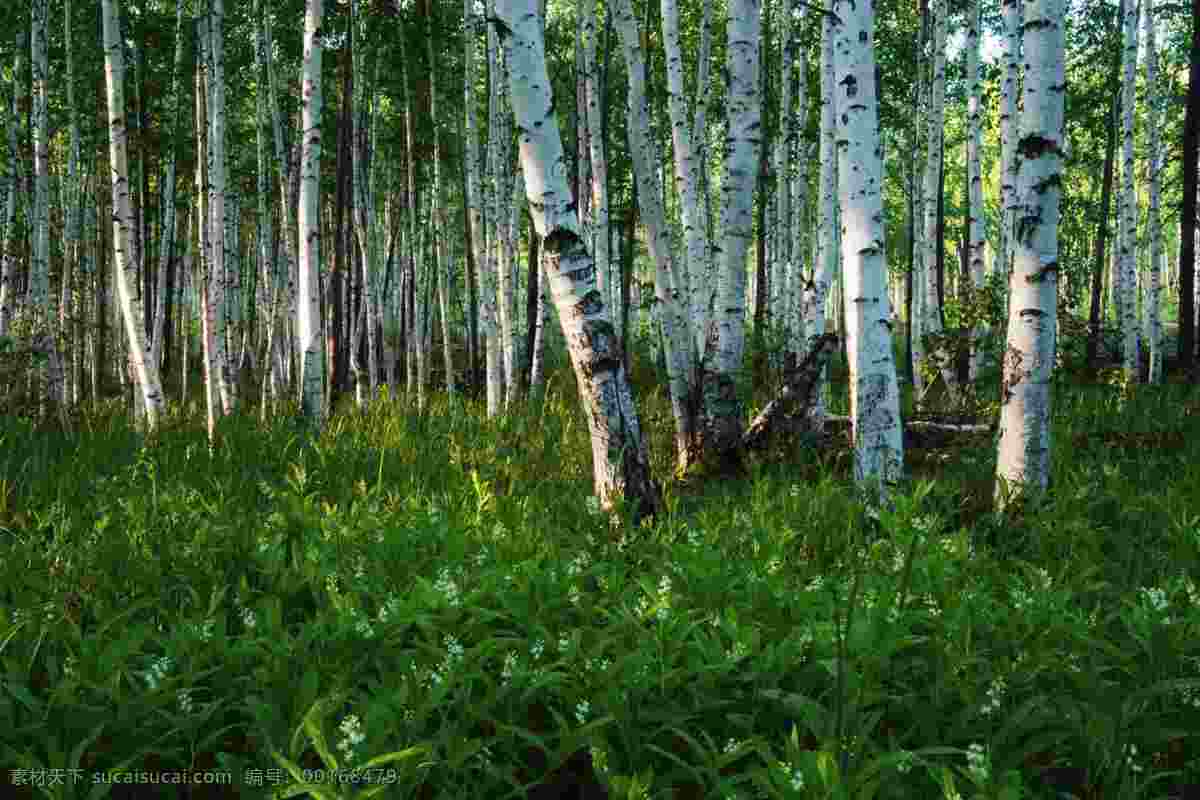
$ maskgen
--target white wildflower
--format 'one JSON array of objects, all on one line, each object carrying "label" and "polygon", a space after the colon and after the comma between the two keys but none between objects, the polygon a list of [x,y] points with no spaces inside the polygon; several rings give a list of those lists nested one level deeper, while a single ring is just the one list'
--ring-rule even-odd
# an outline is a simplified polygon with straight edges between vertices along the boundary
[{"label": "white wildflower", "polygon": [[586,700],[582,700],[575,706],[575,716],[578,724],[583,725],[586,721],[590,713],[590,703]]},{"label": "white wildflower", "polygon": [[357,715],[351,714],[344,718],[339,726],[342,736],[337,746],[347,761],[352,759],[356,747],[364,741],[365,737],[361,730],[361,723]]},{"label": "white wildflower", "polygon": [[194,709],[193,699],[191,690],[185,688],[179,690],[177,694],[180,711],[186,715],[191,714]]},{"label": "white wildflower", "polygon": [[544,650],[544,646],[545,644],[543,639],[539,638],[534,643],[531,649],[531,657],[535,660],[540,658]]}]

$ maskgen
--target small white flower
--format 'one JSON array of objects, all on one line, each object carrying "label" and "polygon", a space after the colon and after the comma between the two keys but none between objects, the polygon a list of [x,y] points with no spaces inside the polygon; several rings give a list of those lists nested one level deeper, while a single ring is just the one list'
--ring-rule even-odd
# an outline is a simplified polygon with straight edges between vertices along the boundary
[{"label": "small white flower", "polygon": [[447,660],[451,662],[455,662],[461,659],[465,651],[463,647],[454,635],[446,635],[443,641],[447,649]]},{"label": "small white flower", "polygon": [[365,740],[365,736],[361,731],[361,723],[358,715],[352,714],[344,718],[340,724],[339,729],[343,735],[337,746],[347,760],[352,758],[355,748]]},{"label": "small white flower", "polygon": [[728,738],[724,748],[724,753],[729,754],[735,751],[741,744],[741,742],[733,738]]},{"label": "small white flower", "polygon": [[558,641],[558,651],[561,653],[565,653],[569,649],[570,645],[570,639],[565,636],[561,636]]},{"label": "small white flower", "polygon": [[535,660],[540,658],[544,650],[544,640],[540,638],[535,641],[531,649],[531,657]]},{"label": "small white flower", "polygon": [[914,762],[914,757],[912,753],[906,750],[900,750],[901,758],[896,764],[896,767],[899,772],[906,775],[911,769]]},{"label": "small white flower", "polygon": [[177,694],[180,711],[184,714],[191,714],[194,708],[194,705],[191,690],[185,688],[179,690]]},{"label": "small white flower", "polygon": [[590,703],[586,700],[582,700],[575,706],[575,715],[577,722],[581,725],[585,723],[590,713]]},{"label": "small white flower", "polygon": [[244,626],[249,629],[255,629],[257,622],[257,618],[253,609],[247,608],[241,608],[241,616]]},{"label": "small white flower", "polygon": [[600,515],[601,511],[599,498],[594,495],[590,495],[585,502],[585,507],[589,514],[596,516]]},{"label": "small white flower", "polygon": [[805,587],[805,591],[813,592],[820,591],[824,584],[824,580],[823,576],[816,576],[807,583]]},{"label": "small white flower", "polygon": [[568,590],[568,601],[574,605],[578,605],[581,599],[581,594],[577,586],[571,585]]}]

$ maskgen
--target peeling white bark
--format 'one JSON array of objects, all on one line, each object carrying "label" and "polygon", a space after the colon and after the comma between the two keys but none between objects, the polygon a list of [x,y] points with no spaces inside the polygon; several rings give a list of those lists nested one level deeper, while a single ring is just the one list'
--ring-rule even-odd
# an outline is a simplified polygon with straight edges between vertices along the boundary
[{"label": "peeling white bark", "polygon": [[903,449],[898,387],[891,341],[892,326],[888,311],[885,251],[883,246],[882,157],[878,127],[878,101],[873,40],[874,26],[874,4],[869,0],[836,0],[834,10],[842,22],[835,34],[834,55],[839,159],[839,194],[841,211],[846,338],[850,369],[850,401],[855,447],[855,476],[880,502],[886,499],[890,486],[902,477]]},{"label": "peeling white bark", "polygon": [[1016,198],[1020,212],[1015,221],[1006,350],[1003,365],[996,496],[998,504],[1005,505],[1014,489],[1038,494],[1048,486],[1051,454],[1051,377],[1055,358],[1056,296],[1058,265],[1057,229],[1059,217],[1064,80],[1063,25],[1064,0],[1032,0],[1027,3],[1023,40],[1025,61],[1024,100],[1019,141],[1015,144],[1022,157]]}]

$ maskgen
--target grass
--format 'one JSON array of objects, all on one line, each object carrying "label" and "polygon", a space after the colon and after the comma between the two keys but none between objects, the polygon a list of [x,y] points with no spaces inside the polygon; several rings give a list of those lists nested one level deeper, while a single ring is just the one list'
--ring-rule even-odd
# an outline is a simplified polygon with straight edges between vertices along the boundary
[{"label": "grass", "polygon": [[[1053,492],[1045,502],[998,517],[989,508],[995,449],[990,438],[910,441],[914,478],[898,492],[894,511],[868,516],[848,482],[849,455],[836,438],[822,449],[780,444],[736,480],[668,482],[662,516],[643,526],[601,516],[591,495],[590,447],[569,371],[559,368],[541,398],[488,422],[479,403],[436,397],[425,415],[384,394],[365,416],[341,413],[315,441],[287,416],[262,426],[248,415],[222,421],[220,447],[210,453],[201,418],[174,408],[154,446],[146,446],[114,407],[86,416],[73,434],[38,431],[27,420],[0,417],[0,753],[6,797],[147,797],[147,781],[186,771],[233,784],[179,784],[160,796],[753,798],[1181,798],[1200,781],[1200,400],[1191,387],[1056,386]],[[658,475],[670,475],[671,436],[668,400],[640,359],[633,370]]]}]

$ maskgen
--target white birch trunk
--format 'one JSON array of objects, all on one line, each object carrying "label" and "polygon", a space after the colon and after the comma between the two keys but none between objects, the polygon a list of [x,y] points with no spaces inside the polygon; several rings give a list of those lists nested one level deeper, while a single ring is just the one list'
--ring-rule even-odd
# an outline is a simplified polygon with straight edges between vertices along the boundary
[{"label": "white birch trunk", "polygon": [[1134,181],[1135,100],[1137,57],[1137,26],[1138,4],[1130,0],[1125,5],[1123,20],[1123,49],[1122,53],[1123,75],[1121,104],[1123,123],[1122,182],[1122,218],[1120,242],[1121,302],[1121,325],[1123,348],[1123,366],[1128,382],[1135,383],[1139,381],[1138,335],[1136,289],[1136,240],[1138,205]]},{"label": "white birch trunk", "polygon": [[224,17],[223,0],[209,0],[208,33],[209,72],[208,143],[209,175],[208,179],[209,199],[209,246],[211,254],[209,264],[209,312],[215,346],[213,356],[216,367],[217,387],[224,415],[232,413],[237,404],[236,383],[231,373],[230,350],[236,344],[236,330],[228,331],[226,315],[229,259],[227,236],[225,129],[225,98],[223,29]]},{"label": "white birch trunk", "polygon": [[874,3],[861,0],[836,0],[834,10],[842,20],[834,42],[835,79],[839,153],[839,189],[844,257],[846,343],[850,366],[850,401],[855,451],[855,478],[880,500],[885,500],[890,486],[902,476],[903,449],[898,386],[891,342],[892,327],[888,312],[885,252],[883,245],[882,162],[878,125],[878,102],[873,39],[874,29]]},{"label": "white birch trunk", "polygon": [[1018,114],[1017,101],[1020,57],[1021,53],[1021,31],[1022,9],[1020,0],[1002,0],[1001,8],[1003,29],[1004,48],[1002,60],[1003,72],[1000,95],[999,122],[1001,146],[1000,189],[1001,217],[999,243],[997,251],[997,265],[992,269],[1006,275],[1010,274],[1013,251],[1012,239],[1016,201],[1016,185],[1018,166],[1018,155],[1016,150]]},{"label": "white birch trunk", "polygon": [[607,187],[608,176],[605,143],[602,134],[601,103],[605,100],[601,97],[597,61],[598,35],[596,25],[596,0],[585,0],[583,12],[583,50],[588,128],[589,156],[591,171],[591,222],[593,242],[592,246],[601,292],[607,291],[605,301],[613,311],[614,323],[618,325],[621,318],[621,291],[618,271],[613,269],[613,261],[610,255],[610,214]]},{"label": "white birch trunk", "polygon": [[698,454],[698,427],[692,411],[695,388],[690,367],[688,333],[684,316],[681,281],[677,279],[660,188],[655,173],[655,165],[661,163],[656,143],[650,135],[650,116],[646,88],[646,75],[636,20],[630,0],[617,0],[613,20],[622,40],[622,49],[629,76],[627,134],[638,194],[639,210],[647,232],[647,246],[655,268],[655,309],[661,323],[668,386],[675,423],[677,460],[680,469],[685,469]]},{"label": "white birch trunk", "polygon": [[503,0],[497,6],[497,25],[511,41],[511,88],[513,107],[520,135],[520,152],[529,204],[538,233],[543,236],[553,293],[588,420],[592,438],[595,491],[604,508],[612,508],[618,496],[625,496],[639,513],[653,513],[660,503],[659,490],[651,478],[647,448],[640,426],[614,325],[596,286],[594,265],[580,235],[578,219],[571,207],[571,194],[565,178],[563,146],[555,119],[537,0]]},{"label": "white birch trunk", "polygon": [[[834,17],[823,14],[821,21],[821,116],[819,150],[820,172],[819,176],[820,204],[820,215],[817,238],[817,251],[811,283],[804,288],[805,324],[810,348],[814,337],[823,334],[826,326],[825,311],[826,299],[840,259],[840,228],[837,217],[838,166],[835,81],[834,42],[837,32],[837,23]],[[826,411],[822,391],[818,388],[811,415],[814,426],[819,430],[823,428]]]},{"label": "white birch trunk", "polygon": [[[971,0],[967,14],[966,75],[968,82],[968,108],[967,163],[969,195],[968,210],[968,265],[972,291],[979,289],[983,284],[984,274],[984,252],[986,240],[984,225],[981,156],[981,105],[982,83],[980,56],[981,39],[979,0]],[[969,379],[972,384],[977,380],[980,364],[980,347],[983,328],[977,327],[971,334],[971,353],[969,365]]]},{"label": "white birch trunk", "polygon": [[322,45],[319,37],[322,20],[322,0],[307,0],[306,5],[302,83],[302,125],[303,149],[298,219],[299,239],[297,330],[297,350],[300,361],[301,408],[303,415],[319,429],[324,421],[324,349],[320,334],[320,304],[318,277],[320,261],[320,219],[319,215],[321,130],[321,67]]},{"label": "white birch trunk", "polygon": [[[933,26],[932,52],[931,96],[927,130],[927,158],[924,177],[924,225],[923,240],[925,248],[923,276],[925,280],[923,288],[925,294],[923,306],[925,317],[922,322],[922,334],[940,334],[942,330],[938,291],[937,259],[943,245],[938,228],[938,197],[943,154],[943,142],[947,21],[948,14],[946,0],[930,0],[930,10]],[[943,367],[942,372],[948,392],[954,392],[953,369]],[[944,360],[947,354],[942,350],[936,357]],[[926,377],[931,377],[930,367],[925,365]],[[925,353],[927,359],[933,354]]]},{"label": "white birch trunk", "polygon": [[997,502],[1002,506],[1008,502],[1014,489],[1040,494],[1047,487],[1050,475],[1051,437],[1051,376],[1055,360],[1056,294],[1059,255],[1057,237],[1059,214],[1064,83],[1063,0],[1032,0],[1027,4],[1023,40],[1025,67],[1023,91],[1024,99],[1018,148],[1022,155],[1017,191],[1018,214],[1014,228],[1007,343],[1003,364],[997,468]]},{"label": "white birch trunk", "polygon": [[115,0],[101,0],[108,110],[110,164],[112,177],[113,237],[117,287],[120,299],[125,332],[128,338],[130,355],[144,404],[146,430],[152,433],[155,429],[164,406],[157,366],[151,359],[145,335],[143,312],[135,297],[136,265],[133,261],[130,242],[133,225],[128,174],[127,134],[123,79],[125,66],[122,41],[119,30],[119,11]]},{"label": "white birch trunk", "polygon": [[1146,122],[1150,140],[1148,165],[1149,189],[1148,230],[1150,241],[1149,289],[1146,298],[1147,335],[1150,353],[1148,382],[1154,384],[1162,381],[1164,343],[1160,314],[1162,283],[1161,267],[1163,255],[1160,208],[1162,154],[1160,126],[1162,107],[1158,82],[1157,45],[1155,27],[1154,0],[1143,0],[1145,4],[1145,28],[1146,88],[1148,117]]},{"label": "white birch trunk", "polygon": [[791,207],[790,174],[792,167],[791,151],[796,142],[796,132],[793,128],[792,105],[793,71],[795,51],[792,34],[792,13],[789,2],[785,2],[781,10],[780,33],[781,64],[779,97],[778,128],[775,142],[774,165],[776,184],[774,195],[774,218],[770,219],[772,245],[769,260],[774,276],[769,285],[774,301],[769,305],[771,316],[783,324],[787,352],[796,352],[800,346],[797,294],[794,290],[794,272],[791,249]]},{"label": "white birch trunk", "polygon": [[705,426],[710,448],[722,454],[734,449],[740,441],[744,426],[743,411],[735,389],[744,357],[745,320],[746,255],[753,236],[753,197],[761,138],[761,104],[759,98],[759,46],[761,22],[761,0],[730,0],[728,8],[726,58],[727,88],[726,96],[727,126],[722,193],[721,229],[723,233],[722,264],[717,285],[717,305],[714,315],[714,330],[708,335],[706,361],[712,360],[704,374]]}]

